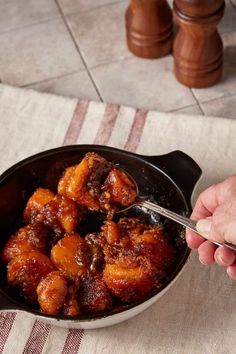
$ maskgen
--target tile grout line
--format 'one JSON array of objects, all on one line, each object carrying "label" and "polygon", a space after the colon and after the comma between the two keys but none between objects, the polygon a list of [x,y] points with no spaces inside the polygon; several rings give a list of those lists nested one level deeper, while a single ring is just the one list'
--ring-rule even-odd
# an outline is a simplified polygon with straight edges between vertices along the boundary
[{"label": "tile grout line", "polygon": [[50,77],[50,78],[37,81],[25,84],[20,86],[20,87],[25,88],[26,88],[32,85],[32,86],[35,85],[43,83],[45,83],[62,78],[75,74],[85,72],[86,70],[84,69],[79,70],[73,71],[68,73],[53,77]]},{"label": "tile grout line", "polygon": [[55,0],[55,2],[58,8],[63,20],[66,27],[77,50],[79,54],[84,65],[86,71],[91,81],[98,96],[101,102],[104,102],[103,98],[98,88],[90,71],[83,56],[79,47],[74,37],[73,33],[70,28],[65,17],[60,5],[58,2],[58,0]]},{"label": "tile grout line", "polygon": [[223,98],[227,98],[231,97],[236,96],[236,91],[234,92],[232,92],[226,95],[218,97],[212,98],[206,101],[202,102],[201,103],[203,104],[214,101],[219,100],[221,100]]},{"label": "tile grout line", "polygon": [[199,102],[199,105],[204,104],[217,100],[228,98],[235,96],[236,96],[236,90],[234,93],[230,93],[226,95],[221,96],[209,99],[205,101],[201,102]]},{"label": "tile grout line", "polygon": [[40,25],[43,24],[56,21],[57,20],[62,19],[62,16],[59,12],[57,16],[56,14],[55,17],[53,17],[46,19],[42,20],[29,24],[28,24],[21,26],[10,29],[5,30],[1,31],[0,32],[0,36],[10,33],[23,30],[28,28],[31,27],[35,27]]},{"label": "tile grout line", "polygon": [[172,113],[177,112],[177,114],[179,110],[185,109],[195,106],[199,106],[196,104],[191,104],[184,106],[170,110],[171,111],[167,111],[168,113]]},{"label": "tile grout line", "polygon": [[[75,16],[79,14],[84,14],[92,11],[98,9],[108,6],[114,5],[120,3],[124,3],[127,1],[125,0],[119,0],[115,1],[104,4],[93,7],[83,11],[82,9],[82,11],[78,10],[76,10],[73,12],[71,12],[65,13],[65,16],[71,16],[75,15]],[[56,2],[58,1],[56,0],[55,0]],[[64,13],[63,10],[62,12]]]},{"label": "tile grout line", "polygon": [[192,88],[190,88],[190,90],[194,99],[200,110],[204,117],[205,115],[205,113],[202,107],[201,106],[200,102],[199,102],[194,93]]},{"label": "tile grout line", "polygon": [[112,61],[105,61],[101,63],[96,65],[96,64],[90,67],[90,70],[93,70],[101,67],[120,62],[131,59],[136,58],[131,52],[130,55],[126,57],[124,57],[120,59],[119,58],[111,60]]}]

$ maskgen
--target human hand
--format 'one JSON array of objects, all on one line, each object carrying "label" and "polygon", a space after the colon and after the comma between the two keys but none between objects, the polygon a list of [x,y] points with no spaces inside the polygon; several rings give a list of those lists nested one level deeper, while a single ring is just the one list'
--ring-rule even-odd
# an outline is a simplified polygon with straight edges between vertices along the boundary
[{"label": "human hand", "polygon": [[193,210],[191,217],[194,220],[198,221],[197,226],[198,231],[208,240],[189,230],[186,231],[186,239],[189,247],[193,249],[197,249],[199,254],[199,259],[202,264],[211,264],[215,262],[221,266],[225,267],[230,278],[236,279],[236,256],[234,252],[224,247],[218,247],[210,241],[224,242],[228,242],[236,245],[236,175],[235,175],[218,184],[211,186],[202,193],[200,195]]}]

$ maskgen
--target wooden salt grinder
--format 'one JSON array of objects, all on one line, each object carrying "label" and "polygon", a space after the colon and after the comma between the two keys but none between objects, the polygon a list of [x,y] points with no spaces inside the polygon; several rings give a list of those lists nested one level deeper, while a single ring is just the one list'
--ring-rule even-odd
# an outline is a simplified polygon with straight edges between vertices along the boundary
[{"label": "wooden salt grinder", "polygon": [[161,57],[167,55],[172,51],[173,37],[173,31],[172,12],[166,0],[130,0],[130,3],[126,12],[126,26],[127,42],[129,50],[134,54],[139,57],[152,59]]},{"label": "wooden salt grinder", "polygon": [[180,26],[179,30],[174,41],[173,51],[174,61],[174,69],[176,77],[180,82],[189,87],[198,88],[205,88],[213,85],[220,80],[222,74],[223,58],[223,46],[221,38],[217,31],[217,25],[223,16],[225,4],[223,0],[174,0],[174,15]]}]

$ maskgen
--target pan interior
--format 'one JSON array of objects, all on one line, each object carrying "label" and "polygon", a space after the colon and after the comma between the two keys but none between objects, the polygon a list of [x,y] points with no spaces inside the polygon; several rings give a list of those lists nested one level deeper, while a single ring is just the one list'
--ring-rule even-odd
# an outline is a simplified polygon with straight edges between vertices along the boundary
[{"label": "pan interior", "polygon": [[[125,170],[134,178],[138,186],[140,194],[147,197],[153,201],[180,214],[188,214],[189,212],[187,205],[182,193],[172,180],[159,168],[146,161],[142,157],[119,150],[106,147],[84,146],[76,146],[72,147],[64,147],[36,155],[14,166],[0,177],[0,247],[2,248],[11,234],[17,230],[21,225],[22,213],[28,199],[33,193],[37,187],[48,188],[56,192],[57,184],[65,168],[79,163],[87,151],[95,151]],[[135,306],[139,303],[148,299],[167,286],[182,268],[188,257],[189,251],[184,239],[184,231],[182,227],[152,212],[148,212],[139,208],[133,208],[124,214],[116,215],[115,219],[125,216],[135,216],[140,215],[148,220],[152,223],[157,223],[162,225],[165,231],[170,237],[176,249],[177,254],[176,261],[169,275],[160,287],[137,303],[126,306],[117,306],[114,310],[107,314],[88,316],[81,316],[81,319],[85,318],[97,318],[119,312]],[[81,229],[82,237],[88,232],[92,232],[97,230],[102,222],[94,214],[89,216],[92,219],[84,223]],[[16,300],[16,305],[22,308],[22,304],[16,296],[9,291],[6,285],[6,273],[5,266],[1,268],[0,279],[1,289]],[[36,310],[23,305],[24,309],[33,312]]]}]

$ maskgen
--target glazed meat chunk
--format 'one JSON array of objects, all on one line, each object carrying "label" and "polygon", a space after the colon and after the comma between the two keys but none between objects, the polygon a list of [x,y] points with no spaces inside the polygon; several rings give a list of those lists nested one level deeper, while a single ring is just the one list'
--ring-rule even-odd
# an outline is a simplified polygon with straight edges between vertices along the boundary
[{"label": "glazed meat chunk", "polygon": [[126,207],[133,204],[137,196],[136,186],[133,182],[124,171],[119,170],[114,167],[110,172],[102,188],[102,193],[100,197],[100,202],[103,208],[109,211],[112,207],[113,208],[119,209],[119,207]]},{"label": "glazed meat chunk", "polygon": [[35,219],[41,210],[42,210],[43,206],[50,202],[54,197],[54,193],[48,189],[42,188],[38,188],[29,199],[27,203],[26,207],[24,211],[24,218],[25,222],[30,223],[34,223]]},{"label": "glazed meat chunk", "polygon": [[41,279],[36,289],[38,297],[38,301],[42,312],[52,315],[56,315],[60,313],[64,305],[64,304],[68,290],[67,280],[57,271],[53,271],[48,274],[45,278]]},{"label": "glazed meat chunk", "polygon": [[25,222],[30,223],[42,223],[53,230],[58,236],[66,232],[74,232],[81,218],[81,214],[79,211],[78,205],[72,200],[66,197],[67,196],[57,195],[56,196],[48,189],[38,188],[30,198],[27,203],[26,207],[24,211],[24,218]]},{"label": "glazed meat chunk", "polygon": [[102,227],[103,236],[108,244],[119,244],[121,240],[121,229],[118,224],[113,221],[106,221]]},{"label": "glazed meat chunk", "polygon": [[93,275],[88,274],[82,281],[78,294],[79,298],[79,303],[82,313],[88,314],[99,313],[111,309],[112,305],[112,301],[111,296],[103,279],[101,275],[91,276]]},{"label": "glazed meat chunk", "polygon": [[156,277],[160,276],[161,277],[165,275],[168,268],[173,263],[175,256],[175,252],[173,247],[161,228],[156,226],[151,229],[144,231],[141,235],[133,237],[132,238],[133,245],[134,249],[138,251],[142,255],[149,258],[150,261],[154,268],[156,273]]},{"label": "glazed meat chunk", "polygon": [[89,270],[92,274],[97,274],[102,272],[104,267],[104,255],[103,248],[106,242],[100,233],[92,233],[94,234],[90,234],[86,235],[85,240],[89,248],[91,255],[91,261],[90,265]]},{"label": "glazed meat chunk", "polygon": [[66,316],[72,317],[76,316],[80,314],[80,310],[78,304],[76,290],[75,286],[67,284],[68,282],[59,271],[53,271],[40,281],[37,288],[38,301],[42,312],[52,315],[57,315],[62,312]]},{"label": "glazed meat chunk", "polygon": [[98,211],[109,211],[130,205],[133,203],[136,197],[136,187],[126,173],[114,167],[111,163],[106,161],[104,158],[93,152],[86,154],[83,160],[78,165],[67,168],[65,174],[61,179],[58,186],[58,193],[68,196],[77,202],[77,203],[87,207],[88,209]]},{"label": "glazed meat chunk", "polygon": [[138,300],[153,289],[155,284],[155,279],[153,270],[148,261],[144,259],[139,258],[139,261],[135,262],[131,262],[131,260],[127,258],[127,263],[123,262],[114,264],[107,263],[105,267],[104,272],[103,278],[108,288],[112,293],[118,297],[124,302],[130,302]]},{"label": "glazed meat chunk", "polygon": [[161,279],[165,276],[169,266],[174,262],[174,249],[160,227],[154,226],[149,226],[137,219],[122,218],[117,224],[108,220],[103,227],[103,235],[109,242],[104,246],[105,260],[106,261],[103,278],[107,286],[111,291],[115,295],[125,302],[130,302],[138,300],[153,289]]},{"label": "glazed meat chunk", "polygon": [[75,285],[69,285],[67,293],[63,308],[63,314],[70,317],[74,317],[79,315],[81,313],[80,308],[78,303],[77,294],[77,290]]},{"label": "glazed meat chunk", "polygon": [[33,304],[37,301],[37,296],[36,289],[42,277],[44,277],[54,269],[53,265],[47,256],[37,251],[31,252],[25,252],[11,260],[7,267],[7,276],[8,284],[13,287],[17,288],[24,298],[28,304]]},{"label": "glazed meat chunk", "polygon": [[42,223],[53,230],[57,235],[63,235],[65,232],[70,233],[75,231],[78,224],[81,218],[78,208],[77,204],[72,200],[64,196],[56,195],[49,203],[45,204],[38,215],[36,219],[38,222]]},{"label": "glazed meat chunk", "polygon": [[99,210],[100,208],[99,200],[98,200],[102,183],[110,169],[110,164],[104,158],[93,152],[91,152],[86,154],[82,161],[78,165],[71,167],[67,168],[65,173],[59,182],[58,189],[58,193],[65,195],[91,210]]},{"label": "glazed meat chunk", "polygon": [[1,259],[4,263],[8,263],[14,258],[25,252],[37,251],[41,251],[43,253],[48,253],[48,244],[49,232],[47,228],[43,225],[36,223],[38,224],[30,224],[24,227],[20,228],[17,232],[12,235],[5,245],[1,255]]},{"label": "glazed meat chunk", "polygon": [[76,281],[78,277],[79,277],[88,270],[91,260],[91,254],[88,246],[84,240],[77,234],[70,234],[72,235],[67,235],[63,238],[52,248],[51,253],[51,259],[57,269],[61,271],[61,273],[67,277],[68,279]]}]

